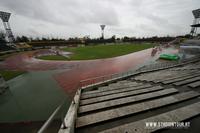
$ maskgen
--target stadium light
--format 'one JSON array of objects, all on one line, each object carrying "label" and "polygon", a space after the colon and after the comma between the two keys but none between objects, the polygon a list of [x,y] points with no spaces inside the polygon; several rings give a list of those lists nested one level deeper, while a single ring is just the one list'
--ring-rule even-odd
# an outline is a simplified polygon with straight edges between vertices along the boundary
[{"label": "stadium light", "polygon": [[102,39],[104,39],[104,30],[106,25],[100,25],[100,27],[102,31]]},{"label": "stadium light", "polygon": [[0,17],[3,22],[4,27],[6,32],[6,36],[8,43],[7,44],[11,46],[15,46],[13,42],[14,42],[14,37],[10,26],[9,21],[11,14],[11,13],[0,11]]},{"label": "stadium light", "polygon": [[192,11],[194,17],[193,24],[191,26],[191,30],[190,34],[193,36],[197,35],[197,28],[200,27],[200,9],[197,9]]},{"label": "stadium light", "polygon": [[195,9],[197,10],[193,10],[192,12],[195,18],[200,18],[200,9]]}]

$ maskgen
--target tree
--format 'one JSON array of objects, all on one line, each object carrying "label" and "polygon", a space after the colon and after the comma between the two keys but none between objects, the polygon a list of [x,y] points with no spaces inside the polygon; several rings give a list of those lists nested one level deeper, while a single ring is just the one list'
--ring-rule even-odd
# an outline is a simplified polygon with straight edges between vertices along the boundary
[{"label": "tree", "polygon": [[187,35],[186,33],[185,38],[192,38],[192,35],[188,34]]},{"label": "tree", "polygon": [[38,37],[37,36],[34,40],[37,42],[38,41],[40,41],[40,38]]},{"label": "tree", "polygon": [[116,39],[116,35],[113,35],[111,38],[111,39],[114,43]]},{"label": "tree", "polygon": [[16,38],[16,42],[29,42],[29,38],[25,36],[20,36],[22,37],[18,36]]},{"label": "tree", "polygon": [[118,38],[115,40],[119,41],[122,39]]},{"label": "tree", "polygon": [[21,37],[17,36],[15,40],[17,42],[21,42]]},{"label": "tree", "polygon": [[42,36],[42,41],[47,41],[47,39],[43,37]]},{"label": "tree", "polygon": [[29,38],[25,36],[22,36],[21,38],[22,42],[29,42]]}]

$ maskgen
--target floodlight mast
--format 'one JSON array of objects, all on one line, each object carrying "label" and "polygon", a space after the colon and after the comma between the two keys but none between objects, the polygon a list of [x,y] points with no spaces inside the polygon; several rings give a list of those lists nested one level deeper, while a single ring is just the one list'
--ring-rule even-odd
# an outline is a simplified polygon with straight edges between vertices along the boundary
[{"label": "floodlight mast", "polygon": [[11,14],[11,13],[0,11],[0,17],[3,23],[6,33],[7,43],[8,41],[7,45],[12,46],[16,47],[15,46],[14,41],[15,40],[10,26],[9,21]]},{"label": "floodlight mast", "polygon": [[100,25],[102,32],[102,39],[104,39],[104,30],[106,25]]},{"label": "floodlight mast", "polygon": [[195,36],[197,33],[197,28],[200,27],[199,24],[200,26],[200,9],[197,9],[192,11],[194,17],[193,24],[192,23],[191,28],[192,26],[190,34],[193,36]]}]

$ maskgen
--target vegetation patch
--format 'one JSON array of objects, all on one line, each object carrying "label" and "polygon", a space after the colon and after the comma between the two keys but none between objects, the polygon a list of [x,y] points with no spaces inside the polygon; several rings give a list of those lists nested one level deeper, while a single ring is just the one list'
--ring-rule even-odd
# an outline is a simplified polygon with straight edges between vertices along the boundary
[{"label": "vegetation patch", "polygon": [[27,72],[23,71],[16,71],[4,70],[0,70],[0,73],[2,76],[6,81],[16,77],[25,73]]}]

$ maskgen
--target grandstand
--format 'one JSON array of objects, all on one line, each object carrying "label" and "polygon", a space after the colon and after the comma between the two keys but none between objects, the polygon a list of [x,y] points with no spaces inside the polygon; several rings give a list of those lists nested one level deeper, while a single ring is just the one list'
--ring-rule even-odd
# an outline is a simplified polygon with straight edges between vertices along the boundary
[{"label": "grandstand", "polygon": [[31,50],[32,50],[32,46],[25,42],[20,42],[22,43],[16,43],[16,48],[20,50],[20,51]]},{"label": "grandstand", "polygon": [[[73,131],[82,133],[93,132],[100,132],[104,133],[119,132],[136,132],[140,133],[145,132],[145,133],[157,131],[161,131],[162,127],[150,128],[145,127],[145,122],[179,122],[184,121],[191,122],[200,122],[200,99],[198,98],[200,95],[200,80],[199,76],[200,62],[199,56],[195,56],[195,57],[175,63],[161,63],[145,66],[135,71],[124,73],[117,77],[113,76],[111,79],[79,88],[65,118],[64,122],[60,129],[59,133],[66,133]],[[200,128],[197,126],[188,127],[190,131]],[[191,118],[195,118],[195,121]]]},{"label": "grandstand", "polygon": [[200,26],[200,9],[197,9],[192,11],[194,18],[193,24],[191,26],[191,30],[190,34],[193,36],[197,35],[197,28],[199,28]]},{"label": "grandstand", "polygon": [[41,48],[49,48],[53,46],[55,47],[56,46],[61,47],[65,46],[63,47],[76,47],[81,44],[82,44],[83,46],[84,42],[80,40],[76,41],[45,41],[31,42],[26,43],[36,49]]},{"label": "grandstand", "polygon": [[182,53],[189,54],[199,54],[200,52],[200,40],[196,39],[189,39],[191,40],[187,40],[182,43],[180,47],[180,50],[184,52]]},{"label": "grandstand", "polygon": [[11,13],[0,11],[0,17],[3,23],[6,33],[6,37],[7,41],[6,45],[10,46],[11,47],[15,47],[14,41],[15,41],[12,31],[10,26],[9,21],[11,14]]}]

